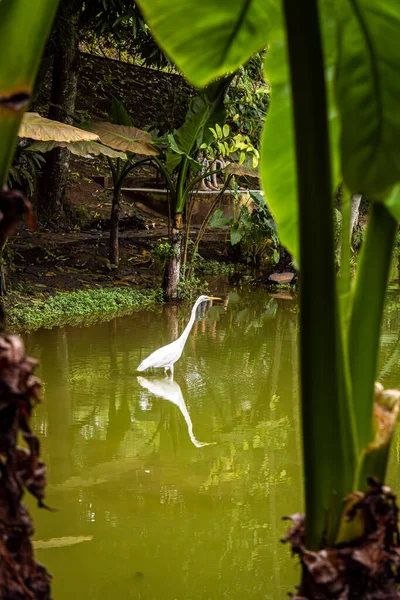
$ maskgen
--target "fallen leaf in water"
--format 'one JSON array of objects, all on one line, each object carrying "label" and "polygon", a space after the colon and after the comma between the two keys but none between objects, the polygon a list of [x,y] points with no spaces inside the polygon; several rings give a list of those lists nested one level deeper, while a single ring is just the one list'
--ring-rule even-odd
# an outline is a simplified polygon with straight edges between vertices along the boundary
[{"label": "fallen leaf in water", "polygon": [[52,538],[48,540],[43,540],[33,541],[33,545],[35,549],[43,549],[58,548],[75,545],[84,542],[91,541],[93,538],[93,536],[66,536],[64,537],[56,538]]}]

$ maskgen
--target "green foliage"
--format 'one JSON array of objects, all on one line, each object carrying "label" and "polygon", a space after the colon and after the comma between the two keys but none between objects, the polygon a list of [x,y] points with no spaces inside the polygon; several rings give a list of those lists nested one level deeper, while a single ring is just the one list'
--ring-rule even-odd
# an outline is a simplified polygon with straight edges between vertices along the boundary
[{"label": "green foliage", "polygon": [[261,195],[254,193],[250,193],[253,203],[253,210],[246,220],[242,220],[244,228],[244,234],[241,240],[241,253],[246,262],[258,267],[267,256],[271,262],[276,264],[279,260],[279,250],[280,242],[277,235],[276,224],[266,204],[265,199]]},{"label": "green foliage", "polygon": [[[392,0],[382,0],[378,2],[369,0],[347,1],[337,11],[339,35],[336,94],[341,116],[342,130],[340,143],[343,177],[350,190],[359,193],[365,193],[371,198],[377,195],[380,200],[388,188],[400,181],[400,149],[398,143],[400,128],[397,100],[400,96],[399,66],[400,62],[400,46],[392,41],[400,35],[400,3]],[[349,85],[349,82],[357,80],[357,85]]]},{"label": "green foliage", "polygon": [[251,2],[241,0],[234,3],[230,0],[220,0],[217,5],[215,0],[204,0],[200,3],[196,0],[150,0],[139,0],[138,3],[148,23],[155,38],[166,53],[186,75],[193,84],[199,87],[206,85],[211,80],[228,72],[232,72],[247,61],[254,53],[264,48],[269,34],[274,26],[278,4],[277,0],[255,0]]},{"label": "green foliage", "polygon": [[18,147],[9,171],[7,184],[10,189],[14,189],[16,188],[22,190],[28,197],[32,197],[35,191],[37,178],[40,174],[45,160],[41,154],[37,152],[26,151],[24,147]]},{"label": "green foliage", "polygon": [[215,276],[229,276],[233,275],[237,272],[241,271],[240,265],[238,265],[235,263],[230,263],[220,262],[216,260],[205,260],[201,256],[196,267],[196,271],[202,275]]},{"label": "green foliage", "polygon": [[113,124],[122,125],[130,127],[133,127],[133,122],[131,118],[123,104],[119,100],[113,96],[112,100],[111,115],[111,121]]},{"label": "green foliage", "polygon": [[254,147],[259,148],[261,139],[262,130],[269,105],[270,93],[270,88],[264,77],[264,61],[265,51],[254,55],[244,67],[240,67],[233,81],[228,90],[225,101],[225,105],[227,109],[228,115],[227,121],[235,133],[248,137]]},{"label": "green foliage", "polygon": [[247,204],[237,204],[234,217],[225,217],[222,209],[217,209],[213,214],[208,225],[214,228],[230,227],[230,244],[234,246],[241,243],[241,255],[247,263],[258,266],[267,254],[275,264],[279,259],[279,241],[274,220],[268,208],[264,198],[259,194],[251,192],[250,195],[252,202],[252,210],[250,211]]},{"label": "green foliage", "polygon": [[[388,447],[398,406],[393,403],[393,417],[386,435],[378,440],[373,434],[374,381],[384,294],[397,225],[383,205],[374,204],[352,298],[346,288],[348,265],[344,259],[340,304],[336,288],[334,261],[333,194],[342,178],[349,194],[362,193],[376,202],[385,203],[396,218],[400,217],[400,167],[398,142],[400,126],[396,101],[400,94],[400,50],[395,41],[400,34],[400,6],[397,0],[345,0],[339,3],[283,1],[283,14],[275,20],[275,11],[280,5],[270,2],[243,3],[233,11],[232,3],[208,0],[200,5],[194,1],[173,3],[162,0],[150,2],[142,0],[141,5],[157,38],[191,80],[200,85],[245,61],[258,43],[260,48],[269,43],[266,73],[271,85],[271,104],[262,141],[261,166],[265,196],[276,221],[281,240],[300,262],[302,287],[300,316],[303,444],[306,482],[307,543],[311,549],[334,544],[344,497],[355,488],[365,486],[365,464],[372,470],[369,474],[384,480]],[[233,226],[235,242],[239,236],[240,226],[237,221]],[[285,30],[278,33],[274,21],[285,23]],[[258,14],[250,31],[248,20]],[[343,226],[344,245],[349,243]],[[321,31],[319,9],[324,19]]]},{"label": "green foliage", "polygon": [[7,320],[8,326],[18,330],[32,330],[42,327],[51,327],[72,324],[90,325],[102,316],[113,316],[128,312],[135,309],[139,309],[151,306],[157,302],[161,301],[162,296],[159,290],[146,290],[101,288],[92,290],[64,293],[42,299],[32,300],[30,304],[14,301],[7,311]]},{"label": "green foliage", "polygon": [[197,166],[194,161],[196,153],[203,143],[211,142],[212,136],[209,128],[224,125],[226,116],[223,104],[223,100],[227,85],[231,78],[227,78],[210,86],[203,92],[191,100],[184,124],[173,134],[168,135],[169,144],[166,155],[166,167],[170,175],[179,168],[177,191],[179,195],[176,198],[176,212],[182,212],[186,199],[183,193],[183,189],[186,184],[189,166]]},{"label": "green foliage", "polygon": [[184,270],[184,272],[180,279],[178,286],[178,295],[180,299],[185,300],[192,300],[200,294],[208,292],[208,283],[199,279],[192,269],[189,275],[187,270]]},{"label": "green foliage", "polygon": [[205,150],[207,157],[215,158],[220,157],[233,159],[237,160],[240,165],[244,163],[249,164],[255,169],[257,167],[259,159],[259,153],[256,147],[254,147],[249,137],[240,133],[233,134],[229,125],[225,123],[222,128],[218,123],[213,127],[208,127],[213,136],[213,140],[207,144],[205,141],[199,148]]},{"label": "green foliage", "polygon": [[272,44],[268,52],[268,59],[266,63],[266,77],[271,83],[271,102],[263,133],[260,165],[263,187],[266,194],[266,198],[276,221],[281,242],[297,260],[299,255],[298,242],[298,209],[296,195],[295,155],[292,110],[291,90],[287,60],[287,48],[283,40],[278,44]]},{"label": "green foliage", "polygon": [[[0,56],[0,97],[3,103],[0,114],[1,141],[0,146],[0,188],[6,183],[9,169],[16,143],[19,126],[24,112],[29,104],[44,45],[46,41],[58,3],[54,0],[39,0],[34,5],[28,0],[13,0],[13,2],[0,2],[0,36],[3,46],[8,51],[3,51]],[[9,105],[5,102],[8,97],[10,101]]]},{"label": "green foliage", "polygon": [[151,251],[152,255],[158,257],[160,260],[162,268],[163,273],[168,262],[172,255],[172,247],[170,239],[166,238],[160,238],[153,246]]},{"label": "green foliage", "polygon": [[171,63],[155,42],[137,7],[135,2],[123,2],[119,0],[91,0],[91,2],[82,3],[81,24],[81,44],[88,52],[127,62],[143,62],[146,67],[161,68],[171,67]]},{"label": "green foliage", "polygon": [[[271,86],[271,103],[262,136],[262,145],[260,167],[264,192],[269,206],[276,221],[281,242],[289,251],[297,262],[299,258],[299,233],[295,144],[292,93],[285,33],[281,30],[279,39],[269,47],[265,67],[265,75]],[[330,65],[326,64],[325,73],[329,104],[328,109],[333,175],[333,187],[332,192],[337,189],[341,179],[338,172],[337,146],[338,142],[338,125],[337,112],[333,102],[333,71]]]},{"label": "green foliage", "polygon": [[223,209],[217,209],[213,214],[210,220],[209,225],[210,227],[215,228],[221,228],[229,226],[231,226],[233,222],[233,217],[226,217],[225,218]]}]

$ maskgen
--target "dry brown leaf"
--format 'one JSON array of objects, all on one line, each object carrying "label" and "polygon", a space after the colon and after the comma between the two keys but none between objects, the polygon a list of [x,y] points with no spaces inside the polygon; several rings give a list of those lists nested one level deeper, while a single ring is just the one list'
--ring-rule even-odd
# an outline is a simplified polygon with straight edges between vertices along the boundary
[{"label": "dry brown leaf", "polygon": [[94,132],[86,131],[76,127],[43,117],[37,113],[29,113],[24,114],[18,134],[21,137],[44,141],[72,142],[89,141],[96,141],[100,137]]},{"label": "dry brown leaf", "polygon": [[96,122],[91,125],[91,130],[98,135],[102,143],[116,150],[149,156],[154,156],[158,154],[157,150],[151,143],[152,139],[149,133],[134,127],[113,124],[105,122]]}]

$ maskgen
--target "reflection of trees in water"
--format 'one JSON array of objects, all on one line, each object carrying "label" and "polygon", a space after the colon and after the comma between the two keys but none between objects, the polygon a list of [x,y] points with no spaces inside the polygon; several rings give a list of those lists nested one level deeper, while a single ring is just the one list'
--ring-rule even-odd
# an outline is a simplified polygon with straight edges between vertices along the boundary
[{"label": "reflection of trees in water", "polygon": [[49,479],[54,484],[67,478],[71,472],[70,456],[74,441],[71,429],[73,421],[71,392],[68,379],[69,371],[69,355],[67,329],[50,330],[42,329],[31,334],[29,342],[42,348],[41,357],[41,376],[44,382],[44,399],[45,411],[39,411],[43,418],[42,423],[35,423],[36,428],[44,428],[46,440],[45,451],[49,458],[47,459]]},{"label": "reflection of trees in water", "polygon": [[[230,528],[225,551],[221,557],[221,570],[229,565],[235,565],[240,572],[244,566],[237,561],[237,557],[243,558],[242,553],[238,553],[235,543],[247,533],[249,549],[246,568],[261,575],[266,563],[259,559],[268,555],[269,564],[268,575],[273,581],[274,592],[284,594],[288,587],[287,581],[280,581],[280,565],[286,558],[276,543],[282,536],[283,529],[277,527],[292,489],[296,490],[295,496],[299,499],[301,493],[299,468],[300,432],[299,432],[296,313],[292,303],[268,299],[260,312],[260,307],[250,305],[226,317],[229,323],[221,341],[220,362],[235,362],[235,369],[248,384],[265,374],[264,383],[254,400],[246,404],[237,392],[237,383],[233,376],[228,381],[231,403],[224,403],[225,412],[221,416],[226,451],[218,454],[202,487],[210,493],[220,494],[224,487],[234,485],[233,509],[229,513]],[[264,506],[265,523],[254,515],[254,507],[258,504]],[[281,391],[285,397],[291,399],[291,403],[281,407]],[[249,338],[260,337],[263,341],[253,346]],[[226,383],[220,385],[219,395]],[[240,343],[241,355],[236,351]],[[281,390],[283,381],[286,389]]]},{"label": "reflection of trees in water", "polygon": [[[114,554],[124,552],[141,564],[134,569],[152,573],[155,547],[160,575],[167,583],[164,596],[167,600],[178,596],[195,598],[231,596],[283,597],[291,584],[278,574],[289,559],[286,548],[281,549],[278,542],[285,528],[279,525],[281,516],[289,512],[294,489],[297,503],[300,496],[298,468],[297,371],[296,313],[292,303],[269,298],[266,294],[242,293],[225,307],[212,306],[194,330],[177,368],[182,393],[197,439],[218,440],[218,445],[197,449],[190,442],[184,416],[171,402],[153,399],[138,389],[134,369],[139,362],[138,349],[145,341],[154,348],[162,345],[180,333],[188,312],[179,306],[156,316],[144,314],[129,326],[129,320],[122,319],[79,335],[72,330],[75,341],[69,344],[70,371],[67,378],[74,403],[73,446],[67,456],[75,475],[65,483],[62,493],[78,498],[81,504],[71,502],[78,514],[92,504],[96,515],[95,531],[101,532],[101,553],[94,544],[89,553],[99,572],[107,571]],[[202,568],[213,588],[200,589],[197,584]],[[173,539],[184,552],[171,550],[168,539]],[[132,577],[129,566],[122,562],[126,578]],[[147,595],[154,592],[151,577]],[[107,519],[112,519],[114,530]]]},{"label": "reflection of trees in water", "polygon": [[[108,419],[106,437],[107,444],[104,444],[109,458],[113,456],[117,451],[127,432],[130,428],[130,409],[128,403],[128,383],[124,373],[129,373],[129,357],[126,351],[123,353],[122,362],[122,370],[118,366],[118,342],[117,319],[113,319],[109,324],[110,344],[110,391],[109,398]],[[120,380],[122,380],[122,389],[120,395],[118,389]],[[119,403],[117,406],[117,399],[119,396]]]}]

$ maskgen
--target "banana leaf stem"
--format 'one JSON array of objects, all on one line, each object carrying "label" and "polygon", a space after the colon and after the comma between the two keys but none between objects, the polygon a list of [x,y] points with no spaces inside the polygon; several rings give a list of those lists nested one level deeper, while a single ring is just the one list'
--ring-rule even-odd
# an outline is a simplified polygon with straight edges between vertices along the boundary
[{"label": "banana leaf stem", "polygon": [[349,361],[353,392],[353,400],[357,426],[359,444],[361,449],[370,443],[372,433],[372,420],[374,396],[374,385],[376,374],[381,323],[387,284],[392,256],[393,245],[397,229],[397,223],[383,204],[373,202],[371,209],[367,231],[358,265],[353,297],[349,328],[348,343]]}]

